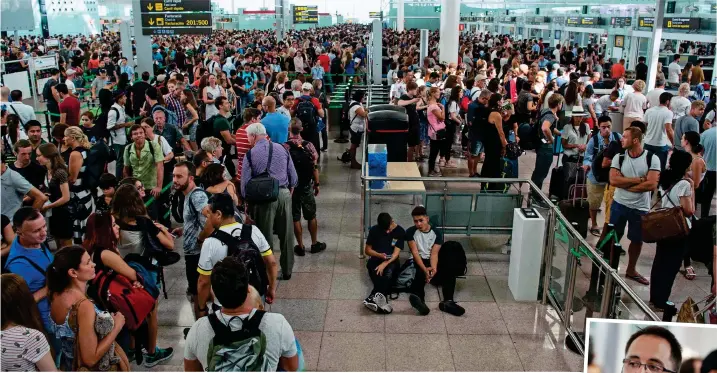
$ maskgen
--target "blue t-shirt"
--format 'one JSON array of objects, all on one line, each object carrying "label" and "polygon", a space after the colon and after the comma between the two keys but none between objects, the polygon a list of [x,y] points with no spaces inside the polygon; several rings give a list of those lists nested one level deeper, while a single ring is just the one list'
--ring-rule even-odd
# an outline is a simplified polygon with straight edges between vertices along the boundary
[{"label": "blue t-shirt", "polygon": [[703,132],[701,136],[701,144],[704,148],[704,152],[703,159],[705,160],[708,171],[713,171],[717,170],[717,127],[713,127]]},{"label": "blue t-shirt", "polygon": [[[29,249],[20,245],[18,238],[13,241],[6,263],[5,268],[11,272],[20,276],[26,281],[31,292],[33,293],[43,288],[46,283],[46,277],[44,272],[41,272],[27,261],[29,260],[40,268],[46,270],[52,263],[54,258],[48,247],[43,244],[42,249]],[[49,314],[49,299],[46,297],[38,302],[38,307],[43,323],[48,333],[52,333],[53,330]],[[21,259],[16,257],[24,257],[28,259]]]},{"label": "blue t-shirt", "polygon": [[285,115],[278,112],[274,112],[272,113],[268,113],[262,120],[261,118],[261,123],[265,126],[267,134],[270,138],[272,142],[281,144],[285,143],[288,139],[288,135],[289,125],[290,119]]}]

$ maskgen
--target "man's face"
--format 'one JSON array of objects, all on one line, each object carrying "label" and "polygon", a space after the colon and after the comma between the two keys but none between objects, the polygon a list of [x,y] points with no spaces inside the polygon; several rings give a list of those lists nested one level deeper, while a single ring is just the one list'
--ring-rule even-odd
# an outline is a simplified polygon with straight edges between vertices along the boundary
[{"label": "man's face", "polygon": [[417,216],[413,216],[412,219],[413,217],[414,226],[420,231],[424,231],[428,226],[428,217],[424,215],[421,215]]},{"label": "man's face", "polygon": [[173,173],[173,189],[178,191],[183,192],[187,189],[190,183],[190,179],[189,174],[187,167],[180,166],[174,168]]},{"label": "man's face", "polygon": [[47,226],[44,217],[38,217],[37,219],[25,221],[17,232],[19,237],[23,239],[23,244],[33,246],[42,244],[46,240],[47,236]]},{"label": "man's face", "polygon": [[635,369],[635,367],[638,363],[643,364],[648,364],[648,368],[646,371],[653,371],[649,366],[660,367],[655,371],[660,371],[662,367],[673,371],[677,370],[671,358],[671,347],[667,340],[658,336],[650,335],[642,335],[633,341],[628,350],[625,357],[630,362],[624,364],[624,373],[641,373],[644,371],[642,365]]},{"label": "man's face", "polygon": [[132,140],[138,145],[144,145],[144,142],[146,137],[144,129],[139,128],[141,129],[136,129],[132,131],[131,136]]},{"label": "man's face", "polygon": [[158,130],[162,131],[166,122],[166,116],[163,110],[156,110],[153,114],[153,119]]},{"label": "man's face", "polygon": [[705,110],[705,108],[703,107],[696,107],[698,108],[691,109],[691,115],[696,118],[700,117],[704,114]]},{"label": "man's face", "polygon": [[225,100],[222,104],[220,108],[221,108],[221,110],[225,112],[229,112],[231,109],[231,104],[229,100]]},{"label": "man's face", "polygon": [[295,98],[293,97],[295,96],[290,96],[285,99],[284,100],[284,107],[289,108],[290,108],[293,106]]},{"label": "man's face", "polygon": [[39,142],[41,139],[41,127],[37,126],[33,126],[28,129],[27,133],[28,137],[31,142]]},{"label": "man's face", "polygon": [[21,167],[25,167],[29,165],[30,163],[32,151],[32,147],[28,146],[28,147],[19,148],[17,154],[17,161],[20,165]]},{"label": "man's face", "polygon": [[609,136],[611,128],[611,122],[601,122],[603,123],[599,123],[599,127],[600,135],[604,137],[605,137]]},{"label": "man's face", "polygon": [[621,142],[623,150],[624,149],[630,149],[633,145],[633,140],[632,135],[629,131],[625,131],[622,138]]}]

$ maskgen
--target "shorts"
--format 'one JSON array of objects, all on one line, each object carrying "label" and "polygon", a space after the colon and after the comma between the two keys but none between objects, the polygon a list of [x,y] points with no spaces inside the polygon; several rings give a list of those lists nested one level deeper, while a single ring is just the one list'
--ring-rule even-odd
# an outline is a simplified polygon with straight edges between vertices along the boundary
[{"label": "shorts", "polygon": [[604,194],[605,208],[605,221],[608,222],[610,221],[611,206],[614,198],[615,187],[611,186],[612,185],[607,184],[605,188]]},{"label": "shorts", "polygon": [[472,156],[476,157],[480,155],[480,153],[484,153],[484,147],[483,143],[479,140],[472,140],[471,143],[470,152]]},{"label": "shorts", "polygon": [[188,284],[188,293],[192,295],[197,295],[197,285],[199,277],[199,272],[197,271],[200,254],[190,255],[184,254],[185,266],[185,271]]},{"label": "shorts", "polygon": [[603,201],[605,189],[605,184],[595,184],[588,180],[587,183],[587,197],[590,210],[595,211],[599,209]]},{"label": "shorts", "polygon": [[407,135],[407,145],[410,147],[414,147],[419,145],[420,143],[420,124],[416,123],[415,125],[410,125],[409,128]]},{"label": "shorts", "polygon": [[637,243],[642,243],[642,225],[641,227],[642,217],[648,212],[627,207],[615,201],[613,201],[611,208],[610,224],[613,224],[618,235],[621,239],[625,231],[625,225],[628,225],[628,231],[627,238],[631,241]]},{"label": "shorts", "polygon": [[303,214],[304,219],[308,221],[313,220],[316,216],[316,203],[312,188],[308,185],[303,187],[297,187],[292,194],[292,217],[294,222],[299,222]]},{"label": "shorts", "polygon": [[364,132],[354,132],[353,130],[349,129],[350,135],[350,143],[354,145],[359,145],[361,144],[361,140],[363,133]]}]

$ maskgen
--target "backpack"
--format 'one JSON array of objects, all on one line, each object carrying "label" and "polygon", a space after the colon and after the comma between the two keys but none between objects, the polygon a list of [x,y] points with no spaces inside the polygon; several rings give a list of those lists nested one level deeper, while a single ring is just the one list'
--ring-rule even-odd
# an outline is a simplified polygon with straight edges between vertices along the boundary
[{"label": "backpack", "polygon": [[351,155],[349,149],[346,149],[345,152],[343,152],[341,156],[336,158],[339,160],[343,163],[346,164],[351,162]]},{"label": "backpack", "polygon": [[393,284],[389,298],[393,300],[398,298],[398,294],[404,292],[410,292],[411,287],[416,274],[416,268],[412,259],[406,260],[397,272],[394,272],[394,277]]},{"label": "backpack", "polygon": [[553,115],[551,111],[547,111],[542,113],[538,121],[533,124],[525,123],[519,124],[518,136],[520,137],[520,147],[525,150],[534,150],[539,148],[541,143],[541,130],[543,119],[546,115]]},{"label": "backpack", "polygon": [[310,185],[313,177],[314,167],[314,161],[308,149],[309,142],[304,140],[301,145],[299,145],[292,141],[288,141],[285,143],[289,145],[289,152],[297,173],[298,179],[297,187],[304,187]]},{"label": "backpack", "polygon": [[266,371],[266,358],[265,354],[267,345],[266,337],[259,327],[266,311],[256,310],[253,315],[242,320],[242,330],[233,331],[229,325],[236,316],[232,317],[226,325],[221,322],[215,313],[209,314],[208,319],[215,334],[209,345],[207,355],[207,371],[214,372],[251,372]]},{"label": "backpack", "polygon": [[[650,151],[645,149],[644,151],[647,152],[646,156],[646,160],[648,168],[648,173],[654,153]],[[621,171],[623,163],[625,158],[626,152],[622,152],[622,153],[617,154],[619,162],[619,166],[618,170],[620,170]]]},{"label": "backpack", "polygon": [[317,122],[317,116],[316,109],[311,100],[300,99],[299,103],[297,104],[296,111],[296,117],[300,120],[302,124],[304,129],[308,131],[312,131],[316,132]]},{"label": "backpack", "polygon": [[237,258],[245,265],[249,280],[249,284],[255,287],[259,294],[263,296],[266,292],[269,283],[265,265],[261,253],[251,237],[253,225],[243,224],[238,238],[227,232],[217,229],[209,236],[218,240],[227,246],[227,256],[231,256]]},{"label": "backpack", "polygon": [[[471,94],[470,90],[466,89],[462,98],[460,102],[460,109],[463,113],[467,113],[469,105],[474,99],[474,95],[471,95]],[[473,94],[481,92],[477,90]]]},{"label": "backpack", "polygon": [[342,109],[341,116],[341,128],[343,129],[348,128],[355,117],[354,118],[350,118],[350,112],[351,108],[357,105],[359,105],[359,103],[355,101],[349,101],[351,102],[346,101],[348,102],[344,102]]},{"label": "backpack", "polygon": [[87,152],[87,157],[84,164],[85,172],[83,179],[83,184],[93,192],[99,185],[100,176],[104,173],[105,167],[109,162],[115,161],[117,157],[115,152],[100,138]]},{"label": "backpack", "polygon": [[279,191],[279,181],[271,175],[269,169],[272,160],[274,147],[272,143],[269,143],[269,148],[267,164],[266,168],[262,173],[256,174],[253,169],[251,157],[251,150],[246,153],[245,158],[248,162],[248,164],[252,177],[246,184],[244,188],[245,196],[245,200],[251,203],[261,204],[273,202],[278,199]]},{"label": "backpack", "polygon": [[461,244],[455,241],[447,241],[442,245],[438,255],[439,255],[439,263],[444,263],[440,266],[447,271],[447,276],[456,276],[454,277],[464,276],[467,272],[467,260],[464,249]]},{"label": "backpack", "polygon": [[196,143],[201,145],[201,141],[205,138],[212,137],[214,132],[214,120],[218,116],[214,115],[204,121],[200,121],[199,125],[197,126],[196,133]]},{"label": "backpack", "polygon": [[[599,150],[599,145],[598,143],[599,139],[595,139],[594,151],[596,154],[592,162],[591,166],[592,172],[595,178],[598,182],[603,183],[609,182],[609,167],[603,167],[602,163],[604,159],[604,152],[610,144],[601,150]],[[614,140],[612,141],[619,141],[620,138],[618,132],[612,132]]]},{"label": "backpack", "polygon": [[[112,269],[101,269],[90,282],[87,291],[88,296],[96,303],[109,312],[120,312],[125,318],[125,326],[131,331],[135,331],[142,325],[149,314],[154,308],[156,301],[148,291],[142,288],[135,288],[130,280]],[[144,283],[144,278],[139,281]]]}]

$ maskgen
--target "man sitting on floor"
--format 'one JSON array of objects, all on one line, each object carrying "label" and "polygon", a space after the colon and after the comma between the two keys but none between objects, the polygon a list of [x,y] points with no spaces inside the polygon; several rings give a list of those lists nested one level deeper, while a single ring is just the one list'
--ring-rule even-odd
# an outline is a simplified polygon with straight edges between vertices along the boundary
[{"label": "man sitting on floor", "polygon": [[382,313],[391,313],[393,309],[387,301],[393,281],[393,275],[399,268],[398,264],[399,254],[404,245],[405,230],[394,222],[392,218],[389,214],[384,212],[379,214],[376,225],[371,228],[369,232],[364,252],[369,258],[367,262],[367,269],[373,284],[373,289],[370,295],[362,302],[365,306],[375,312]]}]

